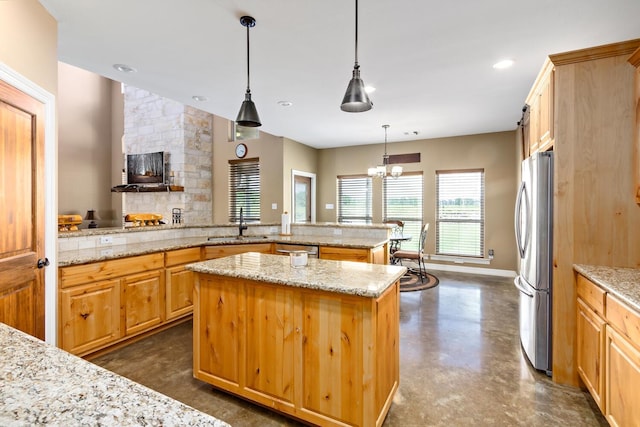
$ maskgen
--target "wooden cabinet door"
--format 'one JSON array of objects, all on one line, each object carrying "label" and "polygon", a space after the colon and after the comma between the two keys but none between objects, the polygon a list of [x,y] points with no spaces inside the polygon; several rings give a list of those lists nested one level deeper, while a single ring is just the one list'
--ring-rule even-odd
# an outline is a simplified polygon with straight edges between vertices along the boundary
[{"label": "wooden cabinet door", "polygon": [[194,272],[186,270],[184,266],[171,267],[166,269],[166,319],[170,320],[193,311],[193,290]]},{"label": "wooden cabinet door", "polygon": [[301,304],[302,310],[302,345],[300,367],[300,407],[304,410],[342,422],[348,425],[362,425],[363,405],[363,348],[367,348],[363,342],[363,302],[355,298],[343,297],[338,295],[323,298],[312,292],[303,292]]},{"label": "wooden cabinet door", "polygon": [[60,343],[61,348],[73,354],[81,354],[109,343],[121,337],[120,310],[120,280],[109,280],[61,290],[60,294],[60,328],[61,332]]},{"label": "wooden cabinet door", "polygon": [[241,346],[245,325],[244,285],[239,283],[237,279],[220,276],[199,274],[197,280],[199,284],[195,289],[194,298],[196,302],[194,309],[194,352],[194,374],[197,378],[205,380],[224,389],[240,393],[240,368],[245,356]]},{"label": "wooden cabinet door", "polygon": [[244,370],[246,374],[245,385],[246,389],[257,392],[255,398],[259,402],[262,395],[266,395],[293,408],[294,390],[294,341],[295,337],[294,314],[294,289],[281,286],[269,286],[264,284],[259,286],[247,286],[246,295],[246,365]]},{"label": "wooden cabinet door", "polygon": [[43,104],[4,82],[0,81],[0,201],[0,285],[0,321],[41,339],[45,338],[44,278],[43,269],[37,268],[38,260],[44,258],[44,143],[45,116]]},{"label": "wooden cabinet door", "polygon": [[577,341],[577,364],[578,372],[583,382],[602,411],[604,412],[604,371],[605,349],[605,321],[596,314],[582,299],[578,298]]},{"label": "wooden cabinet door", "polygon": [[122,298],[124,302],[125,310],[125,334],[130,335],[150,328],[163,322],[165,315],[164,292],[164,276],[160,270],[126,277],[122,279]]},{"label": "wooden cabinet door", "polygon": [[605,415],[611,426],[637,426],[640,421],[640,351],[625,338],[610,327],[606,326],[606,366],[605,379],[606,383],[605,390],[606,396]]}]

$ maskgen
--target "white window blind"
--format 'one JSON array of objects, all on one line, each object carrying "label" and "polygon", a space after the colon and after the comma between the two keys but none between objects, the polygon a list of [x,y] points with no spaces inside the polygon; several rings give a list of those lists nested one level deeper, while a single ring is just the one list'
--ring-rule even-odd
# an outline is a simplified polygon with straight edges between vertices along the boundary
[{"label": "white window blind", "polygon": [[483,257],[484,251],[484,170],[466,170],[436,171],[436,254],[451,255],[475,257]]},{"label": "white window blind", "polygon": [[370,176],[338,176],[337,181],[338,207],[338,223],[359,223],[368,224],[372,223],[372,180]]},{"label": "white window blind", "polygon": [[423,177],[422,173],[405,173],[397,178],[385,177],[383,185],[383,220],[400,220],[404,222],[403,234],[412,236],[412,240],[402,242],[402,249],[411,250],[417,250],[423,222]]},{"label": "white window blind", "polygon": [[229,161],[229,222],[239,222],[240,216],[240,208],[243,208],[243,217],[245,221],[252,222],[260,222],[260,165],[258,157],[253,159],[233,160]]}]

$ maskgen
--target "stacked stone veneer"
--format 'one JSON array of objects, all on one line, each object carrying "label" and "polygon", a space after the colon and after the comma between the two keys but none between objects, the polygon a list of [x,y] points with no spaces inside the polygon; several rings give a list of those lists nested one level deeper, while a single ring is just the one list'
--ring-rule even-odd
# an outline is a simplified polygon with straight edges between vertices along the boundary
[{"label": "stacked stone veneer", "polygon": [[184,186],[184,192],[165,192],[121,193],[123,197],[123,216],[130,213],[160,213],[168,224],[172,222],[172,208],[182,208],[183,224],[212,224],[212,181],[213,115],[135,87],[126,86],[124,100],[124,154],[138,154],[162,151],[169,152],[167,170],[174,172],[173,185]]}]

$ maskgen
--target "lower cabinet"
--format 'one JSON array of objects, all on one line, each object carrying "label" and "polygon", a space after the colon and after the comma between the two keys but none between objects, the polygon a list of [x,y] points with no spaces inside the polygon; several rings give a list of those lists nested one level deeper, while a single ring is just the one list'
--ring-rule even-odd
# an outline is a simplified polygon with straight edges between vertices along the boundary
[{"label": "lower cabinet", "polygon": [[184,268],[186,264],[200,261],[201,257],[201,249],[198,247],[169,251],[165,253],[165,262],[166,314],[166,320],[170,320],[191,313],[193,306],[193,287],[194,273]]},{"label": "lower cabinet", "polygon": [[592,310],[580,297],[578,300],[578,316],[577,325],[578,337],[577,360],[578,373],[583,382],[591,394],[601,410],[604,411],[604,385],[605,335],[605,321]]},{"label": "lower cabinet", "polygon": [[104,348],[156,327],[165,321],[164,253],[151,254],[59,268],[59,346],[63,349],[79,356],[83,356]]},{"label": "lower cabinet", "polygon": [[60,291],[60,347],[73,354],[81,354],[106,345],[118,339],[122,336],[120,317],[120,279],[101,281],[95,283],[77,286]]},{"label": "lower cabinet", "polygon": [[628,305],[582,276],[577,275],[578,308],[577,331],[577,364],[580,377],[584,384],[590,392],[611,426],[640,426],[640,313],[632,309]]}]

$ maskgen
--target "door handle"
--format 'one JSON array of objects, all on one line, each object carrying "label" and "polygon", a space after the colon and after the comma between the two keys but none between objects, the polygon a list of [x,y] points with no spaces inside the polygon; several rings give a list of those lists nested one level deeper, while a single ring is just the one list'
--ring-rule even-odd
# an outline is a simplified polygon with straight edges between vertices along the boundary
[{"label": "door handle", "polygon": [[43,258],[45,259],[39,259],[37,262],[37,268],[41,269],[45,267],[49,266],[50,262],[47,257]]}]

